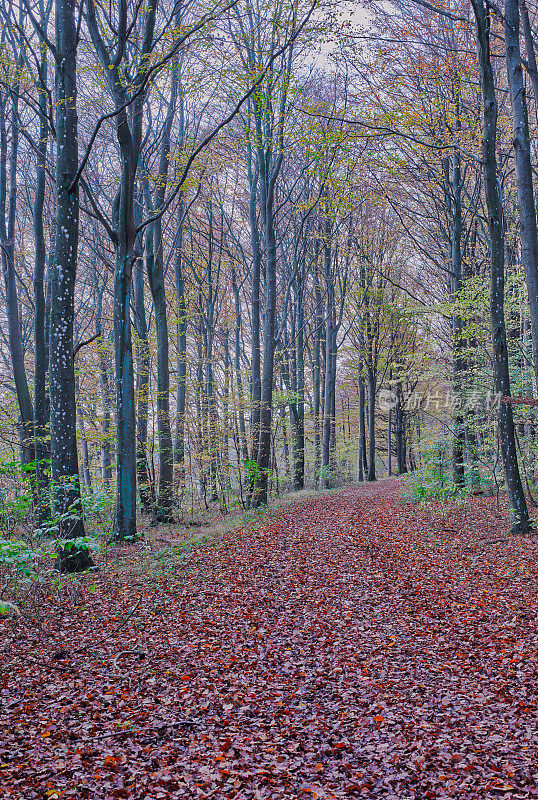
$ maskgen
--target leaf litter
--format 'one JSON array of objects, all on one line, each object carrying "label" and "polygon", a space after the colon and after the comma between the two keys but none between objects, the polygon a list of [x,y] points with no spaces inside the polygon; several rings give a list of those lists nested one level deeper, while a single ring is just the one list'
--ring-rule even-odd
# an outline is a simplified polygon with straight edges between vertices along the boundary
[{"label": "leaf litter", "polygon": [[535,538],[506,537],[506,514],[489,498],[472,498],[461,505],[420,507],[402,502],[400,481],[388,480],[318,498],[268,514],[259,528],[227,534],[214,546],[198,547],[159,571],[106,573],[92,577],[93,591],[59,610],[53,603],[39,617],[28,612],[1,622],[0,799],[23,800],[38,798],[148,798],[387,798],[538,798],[537,644],[538,569]]}]

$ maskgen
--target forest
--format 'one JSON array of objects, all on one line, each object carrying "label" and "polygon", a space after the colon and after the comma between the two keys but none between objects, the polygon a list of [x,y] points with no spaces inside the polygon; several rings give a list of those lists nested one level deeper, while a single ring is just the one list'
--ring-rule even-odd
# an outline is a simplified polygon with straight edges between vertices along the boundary
[{"label": "forest", "polygon": [[535,510],[538,505],[538,5],[525,0],[72,0],[4,0],[0,9],[0,701],[0,798],[345,798],[538,797],[536,765],[538,593]]}]

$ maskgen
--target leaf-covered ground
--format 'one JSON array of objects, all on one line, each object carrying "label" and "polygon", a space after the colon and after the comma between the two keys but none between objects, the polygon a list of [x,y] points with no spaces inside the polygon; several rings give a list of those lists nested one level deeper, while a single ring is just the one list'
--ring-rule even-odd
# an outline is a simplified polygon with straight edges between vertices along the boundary
[{"label": "leaf-covered ground", "polygon": [[94,590],[59,610],[54,603],[1,623],[0,797],[27,800],[35,798],[348,798],[538,797],[537,540],[509,538],[492,499],[477,499],[442,513],[401,503],[399,482],[392,480],[319,498],[272,514],[260,530],[237,532],[215,546],[181,552],[151,574],[102,571]]}]

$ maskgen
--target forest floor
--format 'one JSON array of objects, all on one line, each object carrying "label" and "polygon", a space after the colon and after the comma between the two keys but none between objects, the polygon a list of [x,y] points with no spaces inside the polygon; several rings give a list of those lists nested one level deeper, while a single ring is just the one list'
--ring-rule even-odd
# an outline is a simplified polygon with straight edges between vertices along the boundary
[{"label": "forest floor", "polygon": [[470,499],[462,505],[416,506],[401,500],[402,483],[393,479],[325,495],[268,512],[254,527],[237,528],[212,539],[157,550],[127,547],[80,588],[76,584],[34,599],[17,618],[1,621],[0,797],[27,800],[38,798],[147,798],[388,798],[538,798],[538,539],[506,536],[506,516],[491,497]]},{"label": "forest floor", "polygon": [[229,533],[233,530],[247,526],[255,526],[276,508],[280,508],[313,499],[320,499],[341,489],[322,489],[306,488],[301,490],[282,491],[277,495],[271,495],[268,506],[255,510],[244,510],[240,505],[230,506],[223,512],[217,503],[210,503],[207,508],[200,502],[180,508],[177,521],[173,523],[153,526],[147,517],[139,527],[147,540],[152,541],[157,545],[166,545],[213,539]]}]

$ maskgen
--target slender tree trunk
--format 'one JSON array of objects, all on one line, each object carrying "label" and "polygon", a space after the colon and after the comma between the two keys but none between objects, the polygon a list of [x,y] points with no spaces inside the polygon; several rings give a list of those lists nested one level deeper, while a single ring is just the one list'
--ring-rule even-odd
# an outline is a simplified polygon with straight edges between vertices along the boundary
[{"label": "slender tree trunk", "polygon": [[78,401],[76,408],[78,429],[82,464],[82,480],[84,488],[87,492],[91,492],[92,487],[91,478],[91,467],[88,443],[85,431],[84,420],[84,412],[81,404],[79,380],[77,375],[75,382],[76,390],[76,394]]},{"label": "slender tree trunk", "polygon": [[[7,93],[0,97],[0,244],[5,292],[8,341],[15,388],[19,409],[19,432],[21,451],[21,458],[24,464],[29,464],[34,461],[35,451],[33,440],[33,406],[25,369],[24,352],[19,315],[19,306],[17,292],[17,279],[15,265],[15,225],[17,190],[19,127],[18,98],[19,88],[16,84],[11,93],[11,142],[8,156],[8,140],[6,128],[6,115]],[[17,68],[23,67],[20,59]],[[9,167],[9,191],[8,188],[8,165]]]},{"label": "slender tree trunk", "polygon": [[99,356],[99,371],[101,394],[103,409],[101,427],[101,472],[103,484],[107,491],[109,491],[112,483],[112,459],[110,435],[112,416],[111,410],[112,404],[107,359],[103,351],[103,344],[101,344]]},{"label": "slender tree trunk", "polygon": [[178,315],[176,331],[177,353],[177,386],[176,409],[176,429],[174,453],[174,460],[176,465],[177,483],[182,490],[185,485],[185,416],[186,394],[187,358],[187,311],[186,306],[182,248],[183,244],[184,206],[181,196],[177,212],[177,232],[175,256],[175,289]]},{"label": "slender tree trunk", "polygon": [[[73,339],[74,317],[74,295],[76,275],[79,231],[79,197],[78,184],[72,185],[78,168],[76,55],[77,34],[75,24],[75,0],[55,0],[56,41],[55,121],[56,129],[56,228],[54,258],[51,279],[50,344],[50,386],[52,479],[54,491],[54,508],[59,520],[61,538],[74,538],[84,535],[81,503],[76,432],[76,414]],[[74,547],[68,550],[60,548],[57,561],[60,571],[80,571],[93,565],[87,550]]]},{"label": "slender tree trunk", "polygon": [[527,287],[531,326],[533,362],[536,379],[538,385],[538,235],[532,173],[529,128],[525,86],[520,48],[520,22],[518,0],[505,0],[504,28],[506,52],[506,65],[512,112],[513,142],[515,160],[519,215],[519,231],[521,243],[522,257]]},{"label": "slender tree trunk", "polygon": [[36,186],[34,201],[34,243],[35,251],[33,288],[34,292],[34,340],[35,352],[34,397],[35,417],[34,424],[35,446],[37,506],[37,518],[40,525],[50,517],[49,474],[48,461],[50,461],[50,443],[48,432],[50,409],[47,389],[48,357],[46,334],[46,304],[44,282],[45,276],[46,250],[43,218],[45,194],[47,147],[49,133],[46,84],[47,78],[47,59],[44,51],[41,63],[41,78],[42,84],[39,89],[39,106],[40,116],[39,139],[37,147]]},{"label": "slender tree trunk", "polygon": [[314,271],[315,322],[313,353],[313,393],[314,437],[314,486],[318,486],[320,477],[321,457],[320,417],[321,401],[321,341],[323,325],[323,312],[321,292],[319,280],[319,239],[316,239],[315,246]]},{"label": "slender tree trunk", "polygon": [[205,393],[207,408],[207,448],[209,459],[209,470],[211,493],[211,502],[218,502],[219,497],[217,483],[218,461],[218,425],[213,368],[213,331],[207,331],[207,353],[205,359]]},{"label": "slender tree trunk", "polygon": [[241,367],[241,309],[239,293],[235,271],[232,269],[232,288],[234,296],[235,314],[234,341],[234,358],[235,374],[238,399],[237,408],[239,430],[240,448],[241,457],[244,462],[248,461],[248,449],[246,431],[244,404],[244,394]]},{"label": "slender tree trunk", "polygon": [[290,468],[289,447],[288,441],[287,418],[286,407],[284,403],[279,406],[280,421],[282,433],[283,456],[284,468],[286,479],[289,479],[291,472]]},{"label": "slender tree trunk", "polygon": [[196,327],[197,363],[196,364],[196,407],[197,411],[196,418],[196,436],[197,448],[200,466],[199,471],[199,479],[200,491],[203,496],[207,506],[206,488],[207,484],[207,463],[206,440],[206,411],[203,362],[204,358],[203,335],[203,323],[201,309],[202,298],[201,287],[198,287],[198,315]]},{"label": "slender tree trunk", "polygon": [[[157,366],[157,430],[159,445],[159,468],[158,499],[156,512],[157,520],[161,522],[173,522],[173,470],[174,458],[170,414],[170,388],[169,345],[165,283],[164,256],[162,221],[160,216],[153,224],[155,247],[155,255],[148,273],[148,279],[154,303],[157,350],[156,358]],[[155,208],[161,208],[164,202],[169,168],[171,130],[175,115],[178,83],[178,67],[175,63],[170,102],[163,132],[157,187],[155,193]]]},{"label": "slender tree trunk", "polygon": [[375,456],[375,402],[376,380],[376,375],[370,370],[368,370],[367,378],[368,382],[368,466],[367,481],[376,481]]},{"label": "slender tree trunk", "polygon": [[266,291],[264,321],[264,346],[261,391],[259,447],[257,457],[258,474],[256,484],[254,506],[258,507],[267,503],[268,479],[271,463],[272,398],[273,392],[275,340],[276,300],[276,273],[277,261],[275,232],[273,214],[273,200],[274,184],[277,172],[271,178],[270,184],[262,193],[262,197],[266,192],[266,201],[262,204],[265,211],[266,276]]},{"label": "slender tree trunk", "polygon": [[525,1],[521,0],[520,6],[521,10],[521,17],[526,49],[526,58],[527,62],[526,67],[530,75],[532,84],[535,106],[535,113],[538,113],[538,68],[535,50],[534,39],[527,7]]},{"label": "slender tree trunk", "polygon": [[[114,337],[116,388],[117,465],[116,476],[116,504],[114,522],[114,537],[115,541],[134,540],[136,536],[136,427],[132,341],[129,308],[130,289],[133,255],[129,242],[124,240],[117,251],[114,287]],[[124,216],[124,208],[120,213]],[[120,205],[125,206],[125,200]]]},{"label": "slender tree trunk", "polygon": [[297,290],[297,313],[296,350],[296,405],[297,417],[294,429],[294,488],[301,491],[304,487],[305,467],[305,431],[304,427],[305,409],[305,383],[304,360],[304,326],[303,271],[300,269],[298,278],[299,284]]},{"label": "slender tree trunk", "polygon": [[364,479],[367,471],[366,460],[366,424],[365,401],[365,390],[363,370],[363,366],[361,361],[358,368],[359,399],[358,412],[359,431],[358,454],[358,479],[361,483]]},{"label": "slender tree trunk", "polygon": [[106,350],[106,346],[102,339],[102,302],[104,286],[98,286],[98,280],[96,272],[94,277],[96,301],[95,314],[95,334],[101,337],[98,346],[99,370],[99,380],[102,409],[101,428],[101,474],[103,484],[108,493],[112,482],[112,465],[110,436],[112,400],[111,395]]},{"label": "slender tree trunk", "polygon": [[[465,485],[464,455],[465,433],[463,407],[463,383],[466,364],[463,354],[462,328],[463,328],[461,316],[456,312],[452,318],[454,361],[453,365],[454,373],[454,387],[458,401],[458,406],[454,419],[454,432],[452,452],[453,472],[454,483],[461,488]],[[455,152],[452,159],[452,194],[454,206],[453,212],[452,241],[453,300],[458,301],[462,286],[462,256],[461,252],[462,218],[461,191],[462,187],[460,157],[459,152]]]},{"label": "slender tree trunk", "polygon": [[[148,425],[148,409],[150,366],[150,357],[144,294],[144,275],[141,254],[137,257],[133,271],[134,319],[136,335],[135,345],[136,367],[136,395],[137,399],[136,422],[136,463],[138,492],[144,512],[154,518],[156,501],[154,486],[149,473],[147,451]],[[148,254],[146,249],[146,259]]]},{"label": "slender tree trunk", "polygon": [[393,409],[389,407],[388,414],[388,419],[387,442],[387,472],[389,478],[392,474],[392,435],[393,413]]},{"label": "slender tree trunk", "polygon": [[333,469],[336,465],[336,369],[337,365],[336,356],[336,351],[337,347],[336,342],[336,327],[334,327],[332,362],[331,368],[334,382],[331,397],[331,418],[330,441],[329,445],[330,453],[330,460]]},{"label": "slender tree trunk", "polygon": [[251,367],[251,460],[256,460],[260,441],[261,384],[261,356],[260,333],[260,301],[261,259],[256,204],[259,176],[258,166],[252,173],[251,159],[249,154],[248,170],[249,182],[249,213],[252,253],[251,313],[251,340],[252,344]]},{"label": "slender tree trunk", "polygon": [[173,500],[173,448],[170,418],[170,403],[169,356],[167,314],[164,278],[164,265],[162,255],[162,237],[161,226],[156,223],[155,247],[154,258],[146,261],[148,268],[148,278],[154,305],[156,342],[157,384],[156,402],[157,422],[157,434],[159,445],[159,472],[156,517],[158,522],[173,522],[172,508]]},{"label": "slender tree trunk", "polygon": [[401,475],[407,473],[406,442],[406,415],[404,407],[404,401],[402,385],[398,381],[396,393],[398,398],[398,404],[396,407],[396,451],[398,467],[398,474]]},{"label": "slender tree trunk", "polygon": [[496,142],[498,113],[490,51],[488,11],[482,0],[472,0],[476,24],[481,83],[483,98],[483,124],[482,157],[489,228],[491,264],[491,290],[490,299],[495,391],[501,399],[498,411],[498,424],[501,454],[511,520],[511,533],[528,533],[530,529],[529,516],[518,464],[511,403],[501,401],[511,395],[507,345],[504,315],[504,240],[502,208],[497,177]]},{"label": "slender tree trunk", "polygon": [[[137,170],[142,139],[143,108],[146,94],[143,83],[147,69],[147,58],[153,47],[157,0],[150,0],[146,3],[141,38],[140,67],[131,82],[125,82],[121,68],[122,60],[112,54],[102,38],[94,0],[86,0],[88,29],[116,110],[115,119],[116,135],[120,151],[120,175],[119,190],[113,212],[114,243],[116,252],[114,283],[114,349],[115,353],[117,456],[116,485],[116,502],[113,537],[117,541],[136,540],[136,438],[134,376],[130,312],[130,290],[137,230],[135,222],[135,195]],[[124,29],[118,36],[120,40],[126,34]],[[117,45],[121,54],[121,41]]]},{"label": "slender tree trunk", "polygon": [[220,453],[220,460],[219,467],[223,492],[223,502],[225,502],[224,490],[229,492],[231,488],[231,482],[230,480],[231,472],[229,460],[230,450],[230,438],[233,428],[230,412],[231,386],[233,379],[233,373],[231,360],[229,343],[230,339],[228,323],[223,329],[224,351],[224,386],[222,396],[222,423],[220,427],[220,441],[219,445]]},{"label": "slender tree trunk", "polygon": [[334,436],[333,427],[333,421],[336,371],[336,339],[335,316],[334,281],[332,269],[331,226],[330,220],[326,219],[323,244],[324,254],[324,267],[326,287],[325,353],[325,375],[323,409],[323,418],[321,452],[321,465],[324,485],[327,489],[332,485],[333,451],[331,440]]}]

